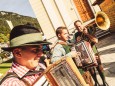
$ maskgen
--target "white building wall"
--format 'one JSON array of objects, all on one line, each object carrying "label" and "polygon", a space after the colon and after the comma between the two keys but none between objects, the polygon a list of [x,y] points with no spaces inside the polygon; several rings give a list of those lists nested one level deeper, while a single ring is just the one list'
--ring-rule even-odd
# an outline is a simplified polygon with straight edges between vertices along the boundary
[{"label": "white building wall", "polygon": [[[79,14],[75,8],[76,8],[72,0],[62,0],[64,1],[64,5],[68,14],[68,16],[71,20],[67,26],[68,29],[71,34],[75,28],[74,26],[74,22],[79,19],[80,21],[80,17]],[[66,22],[66,19],[65,20]]]},{"label": "white building wall", "polygon": [[52,24],[50,19],[46,11],[42,2],[42,0],[29,0],[30,3],[32,7],[38,21],[40,25],[42,30],[45,35],[46,38],[50,40],[49,41],[53,43],[56,39],[55,29],[54,28],[53,24]]},{"label": "white building wall", "polygon": [[52,25],[53,25],[55,30],[60,26],[65,26],[62,21],[62,20],[58,18],[60,18],[58,14],[60,13],[56,12],[58,10],[54,9],[55,5],[53,5],[53,1],[51,0],[50,0],[46,2],[46,0],[42,0],[43,4],[48,15],[51,21]]},{"label": "white building wall", "polygon": [[[80,16],[73,2],[73,0],[46,0],[48,1],[44,0],[29,0],[35,14],[37,19],[38,20],[43,32],[44,32],[45,35],[47,39],[51,40],[50,41],[54,43],[54,41],[55,41],[57,37],[56,36],[55,31],[57,28],[57,27],[61,26],[65,26],[68,28],[69,34],[70,32],[71,34],[74,29],[74,21],[79,19],[80,20],[81,20]],[[94,16],[96,12],[100,11],[100,9],[98,5],[94,6],[92,6],[92,3],[96,0],[88,0],[90,6],[94,14]],[[86,24],[88,24],[87,22]]]},{"label": "white building wall", "polygon": [[43,32],[44,32],[45,35],[48,40],[49,38],[52,43],[52,41],[54,42],[55,37],[56,39],[55,30],[58,28],[56,27],[62,26],[66,26],[69,30],[70,34],[71,32],[70,30],[72,29],[73,32],[74,25],[73,27],[73,23],[77,18],[78,20],[78,17],[73,9],[71,9],[72,7],[72,3],[71,5],[69,0],[47,0],[47,3],[46,0],[29,0],[35,14],[37,19],[38,20]]},{"label": "white building wall", "polygon": [[[91,6],[94,8],[91,8],[95,10],[94,11],[96,14],[97,12],[102,10],[100,9],[99,5]],[[96,0],[89,0],[87,1],[91,2],[92,5]]]},{"label": "white building wall", "polygon": [[66,28],[72,21],[70,17],[68,12],[64,3],[64,0],[55,0],[57,6],[60,13],[61,14],[66,25]]},{"label": "white building wall", "polygon": [[[58,24],[58,28],[60,26],[65,26],[65,22],[63,20],[62,15],[60,15],[60,13],[58,9],[57,10],[57,5],[55,4],[55,0],[50,0],[50,1],[52,5],[52,7],[55,13],[53,14],[55,14],[57,18],[59,23],[61,24],[59,26]],[[57,28],[56,27],[56,29],[57,29]]]},{"label": "white building wall", "polygon": [[[98,5],[94,6],[91,5],[97,0],[88,0],[88,2],[92,11],[94,15],[95,16],[97,12],[101,11],[100,7]],[[95,18],[93,19],[88,21],[84,23],[84,26],[88,25],[90,23],[95,20]]]}]

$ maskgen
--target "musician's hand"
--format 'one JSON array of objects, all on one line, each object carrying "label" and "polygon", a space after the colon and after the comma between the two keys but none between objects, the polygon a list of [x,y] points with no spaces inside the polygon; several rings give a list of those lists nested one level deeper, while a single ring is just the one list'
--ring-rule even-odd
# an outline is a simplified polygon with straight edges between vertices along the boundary
[{"label": "musician's hand", "polygon": [[77,55],[80,56],[81,56],[81,52],[77,52]]},{"label": "musician's hand", "polygon": [[76,39],[77,42],[81,41],[81,37],[79,35]]},{"label": "musician's hand", "polygon": [[47,67],[51,65],[50,62],[50,60],[48,59],[46,59],[44,60],[47,66]]},{"label": "musician's hand", "polygon": [[84,28],[83,31],[84,34],[88,34],[88,32],[87,28]]},{"label": "musician's hand", "polygon": [[72,57],[79,57],[79,53],[75,51],[71,51],[70,54],[71,52]]}]

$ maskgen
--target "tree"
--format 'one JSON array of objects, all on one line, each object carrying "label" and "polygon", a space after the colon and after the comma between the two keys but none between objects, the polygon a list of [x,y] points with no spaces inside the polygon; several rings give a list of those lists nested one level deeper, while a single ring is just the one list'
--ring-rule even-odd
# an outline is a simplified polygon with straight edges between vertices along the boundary
[{"label": "tree", "polygon": [[8,42],[9,38],[8,40],[8,34],[7,36],[4,34],[0,33],[0,43],[4,43]]}]

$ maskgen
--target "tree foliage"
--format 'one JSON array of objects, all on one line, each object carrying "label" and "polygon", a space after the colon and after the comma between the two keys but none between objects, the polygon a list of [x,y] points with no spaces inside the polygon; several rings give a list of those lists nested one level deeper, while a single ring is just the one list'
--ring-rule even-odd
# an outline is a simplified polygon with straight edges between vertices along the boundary
[{"label": "tree foliage", "polygon": [[33,25],[35,27],[36,27],[41,30],[40,26],[36,18],[28,17],[30,16],[25,16],[10,12],[0,11],[0,43],[3,42],[7,42],[8,40],[9,34],[11,30],[9,26],[6,21],[7,20],[11,21],[13,25],[14,26],[21,25],[29,23]]}]

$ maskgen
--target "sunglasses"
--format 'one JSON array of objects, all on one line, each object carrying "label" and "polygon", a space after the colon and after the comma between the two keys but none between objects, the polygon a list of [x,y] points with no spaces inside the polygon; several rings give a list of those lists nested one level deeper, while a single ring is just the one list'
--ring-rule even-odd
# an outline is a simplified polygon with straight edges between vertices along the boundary
[{"label": "sunglasses", "polygon": [[42,46],[35,46],[37,47],[33,46],[35,47],[22,47],[21,49],[26,51],[29,52],[36,54],[40,53],[41,51],[42,53]]}]

